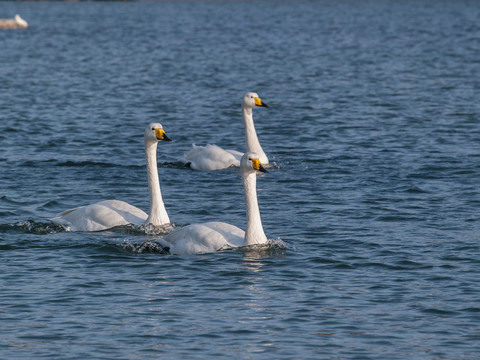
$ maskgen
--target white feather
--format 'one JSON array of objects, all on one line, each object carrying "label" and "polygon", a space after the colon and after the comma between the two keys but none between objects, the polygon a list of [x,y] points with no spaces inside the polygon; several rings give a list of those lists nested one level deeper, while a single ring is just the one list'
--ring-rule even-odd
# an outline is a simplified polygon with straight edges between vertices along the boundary
[{"label": "white feather", "polygon": [[151,206],[149,216],[142,210],[123,201],[115,200],[108,200],[85,206],[74,208],[61,213],[51,220],[55,223],[62,225],[71,231],[98,231],[105,230],[110,228],[129,224],[140,225],[146,223],[150,223],[156,226],[166,225],[170,223],[169,217],[166,211],[162,197],[158,175],[156,151],[159,140],[156,135],[156,130],[162,129],[162,125],[157,123],[149,125],[145,131],[145,150],[147,167],[148,183],[150,195],[150,202]]},{"label": "white feather", "polygon": [[181,228],[166,235],[162,238],[158,240],[162,246],[168,247],[171,254],[181,255],[213,252],[226,249],[257,244],[264,244],[268,241],[263,229],[258,205],[256,189],[256,170],[252,165],[251,159],[258,159],[258,155],[253,153],[246,153],[241,160],[240,169],[242,173],[242,178],[244,186],[246,202],[246,232],[233,225],[221,222],[210,222],[198,224],[194,224]]},{"label": "white feather", "polygon": [[[192,169],[199,170],[217,170],[240,166],[240,159],[244,153],[233,150],[225,150],[215,145],[208,144],[205,146],[199,146],[193,145],[193,149],[185,154],[183,161],[188,164]],[[262,148],[258,139],[253,120],[253,108],[263,106],[268,107],[260,99],[257,93],[247,93],[244,97],[242,105],[242,110],[246,136],[246,144],[247,152],[253,152],[257,154],[263,165],[269,164],[268,159]]]}]

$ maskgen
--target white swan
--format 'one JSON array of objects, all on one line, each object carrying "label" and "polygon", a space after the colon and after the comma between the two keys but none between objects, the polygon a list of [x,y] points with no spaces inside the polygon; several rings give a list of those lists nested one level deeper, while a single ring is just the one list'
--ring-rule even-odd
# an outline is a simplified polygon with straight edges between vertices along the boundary
[{"label": "white swan", "polygon": [[240,169],[242,176],[246,201],[246,232],[233,225],[221,222],[210,222],[198,224],[194,224],[181,228],[166,235],[158,240],[161,246],[169,248],[169,253],[179,255],[214,252],[225,249],[267,243],[267,238],[263,230],[257,198],[256,185],[256,181],[257,171],[267,172],[261,164],[258,154],[250,152],[244,154],[241,160]]},{"label": "white swan", "polygon": [[157,123],[152,123],[145,129],[145,145],[146,165],[148,177],[148,183],[150,195],[150,214],[148,215],[140,209],[122,201],[116,200],[110,200],[102,201],[97,203],[68,210],[61,213],[51,220],[55,223],[65,226],[69,231],[99,231],[118,226],[130,224],[138,225],[151,223],[155,226],[165,225],[170,223],[169,217],[166,211],[162,197],[158,175],[156,151],[158,141],[171,141],[166,135],[161,124]]},{"label": "white swan", "polygon": [[0,29],[6,29],[23,28],[27,28],[28,24],[20,15],[16,14],[14,19],[0,19]]},{"label": "white swan", "polygon": [[[239,167],[241,158],[243,153],[233,150],[225,150],[215,145],[208,145],[204,146],[198,146],[194,145],[192,150],[185,154],[185,163],[191,168],[197,170],[214,170],[223,169],[231,167]],[[269,107],[260,98],[257,93],[249,92],[243,97],[242,111],[246,134],[246,140],[247,152],[254,152],[258,154],[259,158],[263,165],[268,164],[268,159],[262,148],[258,139],[254,125],[252,109],[256,107]]]}]

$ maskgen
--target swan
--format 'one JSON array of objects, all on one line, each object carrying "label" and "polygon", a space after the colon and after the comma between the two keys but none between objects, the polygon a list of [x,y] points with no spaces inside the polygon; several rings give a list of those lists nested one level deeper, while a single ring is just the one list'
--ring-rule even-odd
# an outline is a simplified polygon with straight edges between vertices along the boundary
[{"label": "swan", "polygon": [[27,28],[28,24],[20,15],[16,14],[14,18],[15,19],[0,19],[0,29],[6,29],[23,28]]},{"label": "swan", "polygon": [[62,212],[52,219],[54,223],[62,225],[71,231],[99,231],[122,225],[132,224],[136,225],[147,224],[158,226],[170,224],[170,220],[165,208],[162,197],[158,175],[156,151],[158,141],[171,141],[167,136],[161,124],[157,123],[152,123],[146,128],[144,137],[145,141],[145,146],[146,164],[150,197],[150,214],[148,215],[142,210],[123,201],[115,200],[108,200],[85,206],[79,207]]},{"label": "swan", "polygon": [[248,152],[241,157],[240,168],[244,187],[246,202],[246,232],[233,225],[222,222],[211,222],[189,225],[174,231],[157,240],[164,248],[169,248],[170,254],[182,255],[200,253],[206,253],[231,248],[260,244],[264,244],[268,241],[263,229],[257,198],[256,185],[256,180],[257,172],[267,172],[259,159],[259,154]]},{"label": "swan", "polygon": [[[215,145],[208,144],[205,146],[197,146],[193,143],[193,149],[184,155],[185,157],[184,162],[191,168],[197,170],[214,170],[223,169],[231,167],[239,167],[241,158],[244,153],[233,150],[225,150]],[[256,133],[253,120],[253,113],[252,109],[256,107],[270,107],[260,99],[257,93],[253,92],[249,92],[244,95],[242,106],[243,117],[246,134],[246,138],[247,152],[254,152],[258,154],[259,158],[263,165],[268,164],[268,159],[261,146]]]}]

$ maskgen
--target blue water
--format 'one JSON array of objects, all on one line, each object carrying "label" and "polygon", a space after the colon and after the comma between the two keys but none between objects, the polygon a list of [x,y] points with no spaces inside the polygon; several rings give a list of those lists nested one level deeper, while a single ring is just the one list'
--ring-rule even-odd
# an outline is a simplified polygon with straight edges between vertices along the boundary
[{"label": "blue water", "polygon": [[[0,2],[0,17],[13,17],[17,12],[31,24],[27,30],[2,30],[0,37],[0,359],[478,359],[480,352],[480,43],[480,3],[476,1],[328,1],[179,1],[126,3]],[[260,208],[266,235],[287,245],[260,251],[231,251],[191,256],[161,255],[153,234],[126,227],[98,233],[70,233],[47,220],[62,210],[107,199],[121,199],[148,211],[149,205],[142,136],[147,123],[160,121],[174,142],[158,144],[159,172],[164,200],[172,222],[179,226],[206,221],[222,221],[245,227],[244,194],[237,169],[201,173],[183,168],[178,161],[194,142],[243,150],[244,136],[240,105],[244,92],[256,91],[271,108],[254,110],[254,118],[262,146],[276,166],[258,182]]]}]

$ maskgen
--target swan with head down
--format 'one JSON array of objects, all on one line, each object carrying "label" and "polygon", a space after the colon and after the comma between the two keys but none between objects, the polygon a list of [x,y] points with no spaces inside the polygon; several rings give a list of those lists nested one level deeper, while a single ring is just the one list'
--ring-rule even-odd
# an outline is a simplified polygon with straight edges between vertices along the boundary
[{"label": "swan with head down", "polygon": [[157,123],[152,123],[146,128],[144,136],[145,144],[146,165],[148,178],[148,183],[150,198],[150,212],[148,215],[142,210],[123,201],[117,200],[108,200],[68,210],[61,213],[51,220],[55,223],[62,225],[68,230],[73,231],[100,231],[119,226],[130,224],[136,225],[149,224],[156,226],[160,226],[170,224],[170,220],[165,208],[161,192],[158,174],[156,150],[159,141],[171,141],[167,136],[161,124]]},{"label": "swan with head down", "polygon": [[189,225],[174,231],[157,240],[163,247],[169,248],[169,253],[179,255],[215,252],[220,250],[253,245],[266,244],[268,241],[263,229],[257,197],[256,184],[257,172],[267,172],[262,165],[259,154],[248,152],[243,155],[240,164],[240,171],[242,175],[246,202],[246,230],[244,231],[233,225],[222,222],[209,222]]},{"label": "swan with head down", "polygon": [[[192,150],[185,154],[184,162],[191,168],[197,170],[215,170],[233,167],[239,167],[241,158],[244,153],[233,150],[225,150],[215,145],[208,144],[205,146],[198,146],[194,145]],[[257,93],[250,92],[244,95],[242,106],[242,110],[246,136],[246,142],[247,152],[255,152],[258,156],[263,165],[268,164],[268,159],[260,144],[255,128],[253,120],[253,108],[262,107],[269,107],[260,98]]]}]

